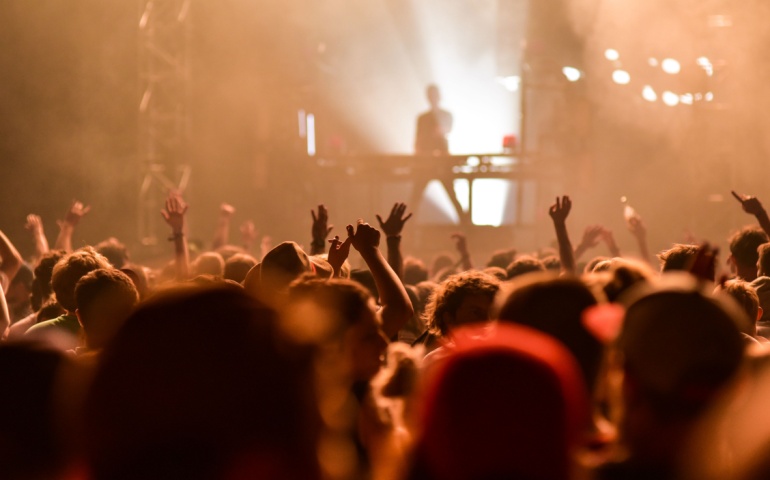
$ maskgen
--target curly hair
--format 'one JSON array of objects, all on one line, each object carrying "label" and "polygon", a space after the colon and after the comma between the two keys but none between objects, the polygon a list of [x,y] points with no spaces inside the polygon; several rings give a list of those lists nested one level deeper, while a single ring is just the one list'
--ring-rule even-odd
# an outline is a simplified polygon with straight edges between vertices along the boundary
[{"label": "curly hair", "polygon": [[448,332],[448,326],[444,319],[444,313],[454,314],[460,306],[467,295],[485,294],[492,300],[500,288],[500,281],[491,275],[477,271],[468,271],[453,275],[444,281],[435,289],[427,303],[423,316],[426,325],[430,333],[440,336],[445,336]]}]

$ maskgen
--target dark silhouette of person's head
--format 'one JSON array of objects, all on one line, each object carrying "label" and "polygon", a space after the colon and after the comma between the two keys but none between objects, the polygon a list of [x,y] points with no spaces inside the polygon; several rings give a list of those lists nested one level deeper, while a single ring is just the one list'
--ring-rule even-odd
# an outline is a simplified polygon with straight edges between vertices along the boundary
[{"label": "dark silhouette of person's head", "polygon": [[281,332],[274,312],[259,305],[240,288],[225,285],[210,287],[182,287],[159,293],[149,299],[130,316],[104,351],[86,402],[87,455],[93,479],[179,478],[194,479],[234,478],[317,478],[318,470],[315,446],[318,421],[311,376],[305,355]]},{"label": "dark silhouette of person's head", "polygon": [[764,243],[758,247],[757,276],[770,276],[770,243]]},{"label": "dark silhouette of person's head", "polygon": [[622,361],[623,379],[622,391],[624,416],[621,422],[621,431],[624,443],[635,463],[669,473],[678,460],[677,456],[698,418],[734,377],[743,359],[744,343],[741,331],[745,330],[746,316],[735,304],[701,291],[699,281],[688,275],[663,276],[660,286],[651,292],[643,288],[628,295],[628,307],[617,344]]},{"label": "dark silhouette of person's head", "polygon": [[97,269],[107,269],[112,267],[105,257],[99,254],[91,247],[86,247],[69,254],[59,260],[56,264],[53,269],[51,280],[51,284],[57,300],[59,304],[69,312],[74,313],[77,308],[74,292],[77,282],[88,273]]},{"label": "dark silhouette of person's head", "polygon": [[[675,244],[671,248],[658,254],[658,257],[661,263],[661,272],[682,271],[688,271],[693,264],[697,255],[699,247],[697,245]],[[715,276],[715,270],[712,269],[709,276],[710,280],[714,282]]]},{"label": "dark silhouette of person's head", "polygon": [[499,320],[524,325],[536,329],[552,336],[565,345],[576,359],[581,368],[588,390],[593,390],[599,371],[603,355],[603,346],[585,327],[582,320],[584,311],[597,304],[597,300],[588,287],[578,280],[570,278],[555,278],[550,274],[528,276],[512,284],[510,293],[503,299],[497,316]]},{"label": "dark silhouette of person's head", "polygon": [[582,442],[581,435],[589,423],[588,400],[578,366],[566,348],[549,336],[525,326],[501,323],[490,328],[479,326],[461,327],[453,333],[456,349],[437,365],[425,388],[420,425],[421,435],[417,440],[408,479],[570,479],[575,466],[573,455]]},{"label": "dark silhouette of person's head", "polygon": [[439,88],[436,84],[429,84],[426,88],[426,97],[432,109],[438,108],[441,100],[441,96]]},{"label": "dark silhouette of person's head", "polygon": [[77,441],[76,432],[71,430],[65,434],[64,428],[72,428],[70,403],[63,400],[67,395],[73,398],[77,397],[68,380],[67,370],[72,367],[69,357],[62,353],[33,343],[10,343],[0,345],[0,412],[0,446],[0,479],[28,479],[59,478],[63,471],[72,460]]},{"label": "dark silhouette of person's head", "polygon": [[76,314],[85,334],[86,346],[90,349],[101,349],[110,341],[133,309],[139,300],[139,294],[131,278],[119,270],[110,268],[94,270],[83,276],[78,282],[75,288],[75,298],[77,307]]},{"label": "dark silhouette of person's head", "polygon": [[220,254],[215,252],[205,252],[198,256],[192,264],[192,272],[193,276],[198,275],[204,275],[206,274],[221,277],[224,275],[225,264],[224,260]]},{"label": "dark silhouette of person's head", "polygon": [[751,284],[743,280],[737,279],[733,279],[726,282],[715,289],[715,293],[724,293],[736,301],[739,306],[746,314],[749,321],[746,323],[747,329],[743,330],[744,333],[752,337],[757,336],[756,324],[760,319],[763,313],[762,309],[760,305],[760,300],[756,290]]},{"label": "dark silhouette of person's head", "polygon": [[38,311],[42,306],[53,294],[53,290],[51,286],[51,279],[54,266],[58,261],[66,255],[66,252],[62,250],[52,250],[42,255],[35,266],[34,273],[34,278],[32,286],[31,302],[33,311]]},{"label": "dark silhouette of person's head", "polygon": [[403,280],[406,285],[416,285],[421,282],[427,281],[429,276],[427,268],[422,260],[409,256],[404,259],[404,278]]},{"label": "dark silhouette of person's head", "polygon": [[438,336],[446,336],[451,329],[466,324],[488,321],[493,300],[500,287],[500,281],[496,278],[482,272],[468,271],[451,276],[436,288],[426,306],[424,316],[426,325],[431,333]]},{"label": "dark silhouette of person's head", "polygon": [[248,273],[258,262],[253,256],[243,253],[236,253],[226,260],[224,268],[224,279],[231,280],[240,283],[244,281]]},{"label": "dark silhouette of person's head", "polygon": [[120,269],[127,265],[129,262],[129,254],[126,246],[115,237],[111,237],[94,246],[94,249],[108,260],[115,268]]},{"label": "dark silhouette of person's head", "polygon": [[527,255],[523,255],[518,258],[509,264],[506,268],[507,275],[509,280],[525,274],[536,272],[544,272],[546,268],[542,261],[532,256]]},{"label": "dark silhouette of person's head", "polygon": [[486,265],[488,267],[497,267],[505,269],[512,263],[517,253],[515,249],[504,249],[500,250],[496,250],[492,255]]},{"label": "dark silhouette of person's head", "polygon": [[743,228],[731,236],[729,240],[730,256],[728,260],[735,268],[735,272],[738,277],[749,282],[754,280],[757,276],[757,265],[759,257],[758,248],[763,244],[769,241],[767,234],[760,227],[751,226]]}]

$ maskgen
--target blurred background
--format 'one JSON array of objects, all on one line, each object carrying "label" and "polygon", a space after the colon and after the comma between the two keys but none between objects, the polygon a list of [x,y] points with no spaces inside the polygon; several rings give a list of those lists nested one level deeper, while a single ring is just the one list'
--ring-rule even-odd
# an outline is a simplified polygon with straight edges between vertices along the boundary
[{"label": "blurred background", "polygon": [[[181,188],[190,206],[190,236],[210,242],[221,201],[236,206],[234,225],[253,218],[261,235],[310,243],[310,209],[326,203],[337,235],[358,218],[377,223],[373,214],[387,215],[394,201],[405,201],[416,214],[405,237],[406,252],[424,255],[451,247],[449,233],[463,229],[476,253],[513,245],[524,251],[551,243],[554,234],[546,210],[556,194],[570,194],[575,204],[569,222],[575,244],[586,224],[602,223],[613,229],[621,249],[634,243],[624,226],[622,196],[646,221],[653,251],[691,235],[721,244],[731,230],[751,220],[729,194],[731,189],[765,198],[769,148],[770,66],[765,50],[770,38],[763,19],[770,18],[770,4],[761,0],[628,0],[620,3],[601,0],[87,0],[1,0],[0,11],[0,227],[26,255],[34,248],[23,227],[27,213],[41,214],[51,242],[70,202],[75,198],[93,207],[76,231],[75,246],[115,236],[129,245],[136,258],[170,252],[159,212],[167,188]],[[412,158],[416,117],[428,108],[424,88],[433,82],[441,88],[442,106],[455,116],[449,139],[451,160],[444,164]],[[434,180],[448,178],[451,192]]]}]

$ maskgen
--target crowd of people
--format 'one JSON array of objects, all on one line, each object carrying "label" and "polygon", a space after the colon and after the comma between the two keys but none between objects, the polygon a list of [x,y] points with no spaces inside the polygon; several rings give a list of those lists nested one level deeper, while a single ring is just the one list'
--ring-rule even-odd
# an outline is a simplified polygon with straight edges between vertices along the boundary
[{"label": "crowd of people", "polygon": [[[407,205],[397,203],[385,218],[376,214],[377,227],[359,220],[331,239],[330,213],[322,204],[311,212],[309,249],[294,241],[257,245],[254,224],[243,224],[241,246],[229,243],[233,207],[223,204],[211,249],[190,249],[185,222],[187,206],[179,192],[170,192],[163,213],[174,255],[160,269],[134,263],[122,242],[113,238],[75,249],[71,237],[89,208],[75,201],[60,224],[54,247],[50,248],[39,216],[29,214],[26,225],[35,242],[35,258],[23,259],[9,238],[0,232],[0,472],[0,479],[377,479],[482,480],[749,479],[770,477],[770,422],[764,422],[770,391],[770,323],[762,320],[770,305],[770,218],[757,197],[733,193],[741,208],[757,220],[729,237],[729,274],[718,272],[718,250],[709,244],[675,244],[651,259],[643,220],[636,213],[626,220],[640,248],[636,258],[622,255],[607,228],[590,225],[574,248],[567,226],[572,203],[568,196],[557,198],[550,210],[556,245],[525,253],[508,244],[481,266],[473,264],[464,234],[453,235],[457,252],[425,261],[402,253],[402,236],[409,234]],[[586,254],[603,241],[612,255],[591,257]],[[366,268],[351,268],[350,255],[359,255]]]}]

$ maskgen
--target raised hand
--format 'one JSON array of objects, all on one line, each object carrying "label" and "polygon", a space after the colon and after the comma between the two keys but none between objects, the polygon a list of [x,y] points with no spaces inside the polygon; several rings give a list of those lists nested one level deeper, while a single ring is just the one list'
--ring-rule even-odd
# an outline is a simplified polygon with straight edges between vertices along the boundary
[{"label": "raised hand", "polygon": [[734,191],[731,191],[732,195],[741,203],[742,207],[745,212],[756,216],[761,214],[765,212],[764,208],[760,202],[756,197],[752,196],[739,194]]},{"label": "raised hand", "polygon": [[383,221],[380,215],[375,215],[383,232],[388,237],[400,235],[406,221],[412,217],[412,212],[405,217],[404,216],[407,206],[403,203],[395,203],[386,221]]},{"label": "raised hand", "polygon": [[570,212],[572,204],[571,199],[565,195],[560,198],[556,196],[556,202],[549,209],[549,214],[555,223],[564,223]]},{"label": "raised hand", "polygon": [[463,270],[468,270],[472,269],[472,264],[470,258],[470,254],[468,248],[466,235],[460,232],[456,232],[452,234],[451,233],[450,238],[454,241],[456,250],[457,250],[461,257],[459,264],[462,266]]},{"label": "raised hand", "polygon": [[258,235],[255,225],[252,220],[246,220],[241,224],[240,228],[241,240],[242,244],[246,250],[250,250],[252,246],[257,239]]},{"label": "raised hand", "polygon": [[43,225],[41,217],[35,214],[29,214],[26,219],[25,228],[32,233],[35,244],[37,258],[39,258],[49,250],[48,242],[45,236]]},{"label": "raised hand", "polygon": [[33,233],[43,232],[43,226],[41,217],[35,214],[29,214],[26,218],[25,228]]},{"label": "raised hand", "polygon": [[329,240],[330,246],[327,259],[334,271],[334,276],[339,277],[342,266],[349,255],[350,249],[352,242],[352,236],[347,237],[344,242],[340,240],[339,236],[335,236],[333,239]]},{"label": "raised hand", "polygon": [[185,221],[185,214],[189,207],[178,193],[170,192],[166,202],[165,210],[161,210],[161,214],[166,222],[172,229],[172,234],[175,236],[179,236],[184,234]]},{"label": "raised hand", "polygon": [[79,222],[81,218],[87,214],[90,210],[90,206],[84,206],[82,202],[74,200],[72,204],[66,214],[64,219],[57,221],[60,227],[68,226],[75,227]]},{"label": "raised hand", "polygon": [[318,206],[318,213],[311,209],[312,222],[311,231],[312,238],[311,247],[311,254],[319,254],[324,252],[326,239],[333,228],[333,225],[328,225],[328,211],[325,206],[322,204]]},{"label": "raised hand", "polygon": [[366,223],[362,219],[358,219],[356,229],[351,225],[347,225],[347,229],[348,237],[351,238],[352,246],[359,252],[364,253],[369,250],[376,249],[378,248],[380,241],[380,233],[377,229]]},{"label": "raised hand", "polygon": [[228,218],[232,217],[236,210],[232,205],[225,203],[221,203],[220,206],[220,216],[223,217]]},{"label": "raised hand", "polygon": [[604,227],[600,225],[589,225],[584,231],[582,239],[580,245],[585,249],[592,248],[597,246],[604,231]]},{"label": "raised hand", "polygon": [[635,238],[640,239],[644,239],[646,236],[646,227],[641,218],[637,215],[628,218],[627,225],[629,230]]}]

